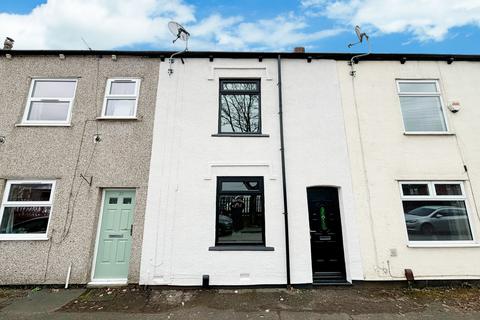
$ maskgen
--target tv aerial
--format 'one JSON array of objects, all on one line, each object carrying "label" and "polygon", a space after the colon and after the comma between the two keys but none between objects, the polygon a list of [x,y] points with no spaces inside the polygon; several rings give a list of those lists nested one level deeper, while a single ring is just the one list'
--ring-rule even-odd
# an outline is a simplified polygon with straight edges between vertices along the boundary
[{"label": "tv aerial", "polygon": [[366,53],[353,56],[350,61],[350,66],[352,67],[352,71],[349,73],[353,76],[355,76],[355,71],[353,70],[353,66],[356,61],[358,62],[358,58],[366,56],[370,54],[371,52],[371,45],[369,41],[369,36],[364,32],[362,32],[360,26],[357,25],[355,28],[355,32],[357,36],[358,40],[358,42],[348,44],[348,48],[350,48],[358,44],[362,44],[364,39],[365,39],[368,45],[368,52]]},{"label": "tv aerial", "polygon": [[[169,75],[173,74],[172,64],[173,64],[175,60],[174,57],[180,54],[188,51],[188,40],[190,36],[190,34],[183,26],[178,23],[174,21],[170,21],[168,24],[168,27],[171,33],[176,37],[171,43],[175,43],[178,39],[185,41],[185,49],[174,53],[170,56],[169,61],[169,66],[168,73]],[[183,64],[183,60],[182,58],[182,62]]]}]

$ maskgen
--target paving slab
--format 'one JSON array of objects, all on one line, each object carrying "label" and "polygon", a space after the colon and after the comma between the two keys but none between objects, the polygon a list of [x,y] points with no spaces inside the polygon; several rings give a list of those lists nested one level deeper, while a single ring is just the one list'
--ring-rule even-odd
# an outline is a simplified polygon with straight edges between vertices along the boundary
[{"label": "paving slab", "polygon": [[47,313],[55,311],[67,303],[81,295],[86,290],[82,289],[45,289],[38,291],[31,291],[26,297],[19,299],[2,309],[1,314],[9,313],[14,314],[19,314],[24,313],[28,314],[43,313]]}]

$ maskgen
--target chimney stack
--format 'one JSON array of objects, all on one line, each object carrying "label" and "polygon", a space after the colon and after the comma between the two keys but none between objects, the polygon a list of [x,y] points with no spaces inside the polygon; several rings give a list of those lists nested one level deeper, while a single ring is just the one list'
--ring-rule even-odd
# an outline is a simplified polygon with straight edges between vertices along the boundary
[{"label": "chimney stack", "polygon": [[305,53],[305,48],[303,47],[295,47],[294,49],[294,53]]},{"label": "chimney stack", "polygon": [[3,50],[11,50],[13,48],[14,40],[12,38],[6,37],[5,42],[4,40],[4,45]]}]

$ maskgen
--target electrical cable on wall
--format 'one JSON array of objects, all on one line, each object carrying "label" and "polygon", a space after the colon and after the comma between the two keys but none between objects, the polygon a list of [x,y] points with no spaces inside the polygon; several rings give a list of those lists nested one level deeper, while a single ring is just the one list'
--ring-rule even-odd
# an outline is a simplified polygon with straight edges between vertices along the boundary
[{"label": "electrical cable on wall", "polygon": [[[77,157],[75,162],[74,173],[72,177],[72,182],[70,188],[67,205],[67,209],[61,233],[59,235],[59,239],[55,241],[53,235],[57,231],[52,228],[52,239],[49,246],[46,259],[44,277],[43,281],[46,281],[51,251],[53,242],[58,245],[62,243],[69,235],[74,216],[76,202],[85,179],[81,179],[75,194],[74,192],[74,188],[77,177],[78,167],[82,153],[82,149],[84,142],[86,129],[88,122],[95,122],[95,132],[98,137],[99,125],[97,119],[86,119],[83,124],[82,134],[80,141],[80,145],[77,153]],[[96,95],[94,109],[94,116],[97,113],[98,99],[99,75],[100,59],[98,56],[96,62],[96,84],[95,93]],[[93,160],[96,149],[96,144],[94,144],[92,150],[88,159],[86,169],[78,176],[86,175],[90,167]],[[73,202],[71,201],[73,196]]]},{"label": "electrical cable on wall", "polygon": [[364,149],[364,144],[362,134],[361,124],[358,104],[357,99],[355,81],[355,72],[354,67],[355,59],[366,56],[366,55],[370,54],[370,46],[369,37],[365,33],[361,33],[360,27],[356,25],[355,31],[359,40],[357,43],[349,44],[348,46],[349,48],[355,45],[363,42],[363,38],[366,39],[369,46],[369,53],[353,56],[349,62],[352,70],[350,74],[352,76],[351,79],[353,99],[354,104],[355,116],[357,123],[357,127],[360,147],[360,151],[362,158],[362,168],[363,174],[365,178],[365,185],[367,198],[368,210],[368,215],[370,220],[369,224],[373,242],[375,262],[375,270],[378,275],[378,270],[380,270],[385,274],[380,274],[380,276],[384,276],[388,272],[387,268],[380,266],[377,247],[374,220],[372,212],[371,199],[371,193],[367,167],[366,162],[366,157]]}]

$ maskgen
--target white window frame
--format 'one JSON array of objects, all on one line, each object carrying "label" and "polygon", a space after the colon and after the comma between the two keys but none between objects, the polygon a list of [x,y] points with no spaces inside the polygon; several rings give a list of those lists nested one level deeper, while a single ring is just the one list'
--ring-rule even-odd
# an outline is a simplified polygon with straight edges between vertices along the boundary
[{"label": "white window frame", "polygon": [[[399,181],[399,188],[401,203],[401,215],[406,236],[408,247],[460,247],[479,246],[480,244],[477,239],[471,211],[468,203],[463,181],[445,181],[437,180],[439,181],[425,180],[414,180],[410,181]],[[456,201],[463,201],[467,212],[467,216],[472,238],[472,240],[453,240],[443,241],[439,240],[425,241],[413,241],[409,240],[407,227],[404,220],[403,201],[419,201],[423,200]],[[429,194],[428,196],[424,195],[419,195],[407,196],[403,195],[403,184],[425,184],[428,186]],[[436,195],[435,184],[460,184],[462,195]]]},{"label": "white window frame", "polygon": [[[0,234],[0,240],[48,240],[48,233],[50,225],[52,219],[53,209],[53,202],[55,190],[56,180],[8,180],[5,186],[4,193],[2,200],[0,208],[0,224],[2,220],[5,208],[10,207],[36,207],[40,206],[45,207],[50,207],[50,212],[46,231],[45,233],[27,234]],[[8,197],[12,184],[52,184],[51,190],[50,197],[49,201],[8,201]]]},{"label": "white window frame", "polygon": [[[74,78],[33,78],[30,87],[27,102],[22,119],[22,125],[47,126],[69,126],[71,121],[72,107],[75,99],[78,82],[78,80]],[[28,120],[28,116],[30,111],[32,101],[33,102],[41,102],[44,101],[69,102],[69,107],[68,112],[66,120],[62,121],[50,120]],[[75,86],[73,96],[70,98],[58,97],[40,98],[36,97],[32,97],[33,92],[35,85],[36,81],[44,81],[67,82],[75,82]]]},{"label": "white window frame", "polygon": [[[104,99],[100,119],[137,119],[137,111],[140,88],[141,80],[140,78],[109,78],[107,81],[105,91]],[[133,116],[110,116],[106,115],[106,108],[108,100],[135,100]],[[119,95],[109,94],[111,87],[112,82],[116,81],[131,81],[135,82],[135,93],[132,95]]]},{"label": "white window frame", "polygon": [[[398,97],[406,96],[407,97],[438,97],[440,101],[440,105],[442,112],[443,118],[445,123],[446,129],[445,131],[406,131],[405,121],[403,115],[403,111],[401,105],[400,99],[399,99],[400,109],[402,116],[402,122],[404,129],[404,134],[419,135],[441,135],[450,134],[450,127],[448,121],[445,105],[443,101],[442,94],[439,83],[438,79],[396,79],[396,85]],[[436,92],[401,92],[400,87],[400,83],[431,83],[435,83],[436,88]]]}]

